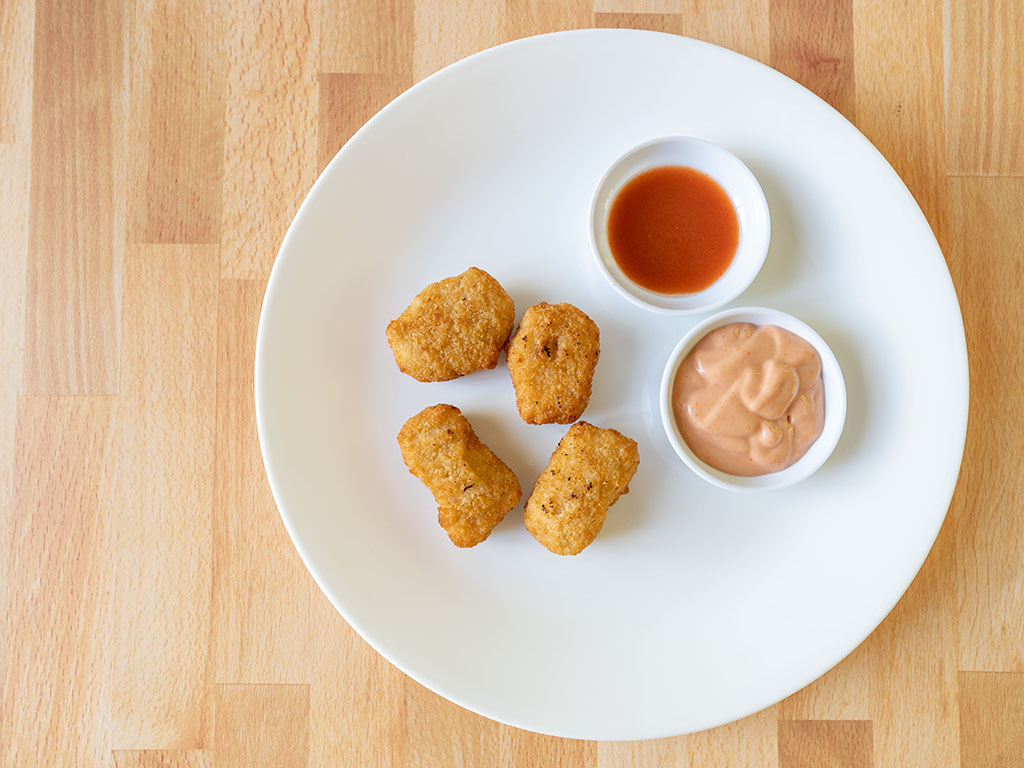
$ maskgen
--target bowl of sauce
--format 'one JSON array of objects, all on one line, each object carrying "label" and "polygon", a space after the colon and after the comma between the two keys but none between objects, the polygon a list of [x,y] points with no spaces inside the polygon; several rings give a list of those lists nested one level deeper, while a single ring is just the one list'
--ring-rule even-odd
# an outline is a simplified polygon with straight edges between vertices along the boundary
[{"label": "bowl of sauce", "polygon": [[754,490],[786,487],[809,477],[827,461],[841,436],[846,414],[846,391],[840,365],[828,345],[813,329],[791,315],[769,308],[740,308],[719,313],[698,324],[682,338],[668,359],[661,383],[660,410],[667,437],[679,457],[697,475],[717,486],[731,490]]},{"label": "bowl of sauce", "polygon": [[598,268],[616,291],[632,303],[657,313],[683,315],[710,311],[736,298],[756,277],[766,257],[770,238],[770,218],[767,203],[758,181],[741,160],[715,143],[691,137],[668,137],[649,141],[629,151],[612,165],[599,184],[591,206],[591,237]]}]

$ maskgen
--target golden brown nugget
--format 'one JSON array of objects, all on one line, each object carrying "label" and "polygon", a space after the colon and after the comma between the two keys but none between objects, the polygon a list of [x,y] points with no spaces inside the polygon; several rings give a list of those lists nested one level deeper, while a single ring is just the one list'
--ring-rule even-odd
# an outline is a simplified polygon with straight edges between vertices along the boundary
[{"label": "golden brown nugget", "polygon": [[628,492],[629,484],[639,465],[638,443],[613,429],[600,429],[586,422],[579,422],[570,428],[553,453],[548,465],[540,476],[526,505],[524,517],[526,527],[536,540],[552,552],[561,555],[576,555],[594,541],[603,526],[608,508],[622,495]]},{"label": "golden brown nugget", "polygon": [[581,416],[589,403],[593,377],[600,352],[600,336],[598,327],[583,311],[568,303],[552,305],[541,303],[527,309],[507,348],[507,362],[515,391],[518,410],[524,421],[531,424],[572,423]]},{"label": "golden brown nugget", "polygon": [[513,471],[478,439],[471,425],[458,408],[445,404],[439,404],[425,409],[407,421],[398,434],[398,442],[408,470],[428,487],[438,505],[438,521],[457,547],[472,547],[485,540],[493,529],[519,501],[522,495],[520,485]]},{"label": "golden brown nugget", "polygon": [[482,369],[493,369],[514,325],[515,310],[513,300],[496,279],[483,270],[474,267],[461,274],[430,284],[419,293],[400,316],[387,325],[386,336],[399,369],[419,381],[446,381]]}]

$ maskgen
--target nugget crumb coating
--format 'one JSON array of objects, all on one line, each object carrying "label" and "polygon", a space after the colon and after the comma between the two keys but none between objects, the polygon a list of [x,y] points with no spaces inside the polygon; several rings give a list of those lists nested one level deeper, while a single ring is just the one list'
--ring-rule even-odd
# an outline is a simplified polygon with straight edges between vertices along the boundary
[{"label": "nugget crumb coating", "polygon": [[523,420],[530,424],[571,423],[580,418],[589,403],[593,377],[600,351],[600,336],[598,327],[583,311],[568,303],[553,305],[541,303],[527,309],[507,348],[507,362],[516,395],[517,408]]},{"label": "nugget crumb coating", "polygon": [[639,465],[638,443],[613,429],[600,429],[586,422],[579,422],[570,428],[553,453],[548,465],[540,476],[526,505],[524,517],[526,527],[536,540],[553,553],[561,555],[576,555],[594,541],[603,526],[608,508],[629,489],[629,484]]},{"label": "nugget crumb coating", "polygon": [[445,404],[439,404],[425,409],[407,421],[398,434],[398,442],[407,467],[432,493],[438,505],[438,521],[457,547],[471,547],[485,540],[492,530],[521,498],[521,486],[512,470],[478,439],[471,425],[458,408]]},{"label": "nugget crumb coating", "polygon": [[513,327],[515,314],[513,300],[496,279],[483,270],[473,267],[462,274],[432,283],[422,290],[399,317],[389,323],[386,329],[386,336],[399,369],[419,381],[446,381],[484,368],[493,369]]}]

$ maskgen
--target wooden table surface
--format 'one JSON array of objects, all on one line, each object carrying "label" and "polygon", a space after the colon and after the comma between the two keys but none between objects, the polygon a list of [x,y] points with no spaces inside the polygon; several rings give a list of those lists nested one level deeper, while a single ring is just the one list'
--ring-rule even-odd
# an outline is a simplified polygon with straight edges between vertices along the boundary
[{"label": "wooden table surface", "polygon": [[[1024,4],[1015,0],[834,0],[282,0],[148,0],[132,5],[110,0],[3,0],[0,9],[0,650],[3,659],[0,748],[2,766],[649,766],[1024,766],[1024,310]],[[972,398],[965,460],[949,515],[927,563],[897,608],[862,646],[825,677],[787,700],[743,721],[692,736],[642,743],[591,743],[544,737],[496,724],[440,699],[381,660],[338,616],[307,574],[281,524],[264,477],[255,433],[252,381],[255,329],[266,280],[287,224],[321,168],[358,126],[403,89],[450,62],[502,41],[558,29],[590,26],[650,28],[710,40],[766,62],[795,78],[833,104],[874,142],[907,182],[938,235],[960,297],[969,345]]]}]

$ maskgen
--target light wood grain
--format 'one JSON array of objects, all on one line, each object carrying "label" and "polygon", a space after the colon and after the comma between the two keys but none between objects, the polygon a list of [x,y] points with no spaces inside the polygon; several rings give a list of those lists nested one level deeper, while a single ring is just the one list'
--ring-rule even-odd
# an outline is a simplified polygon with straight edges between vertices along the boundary
[{"label": "light wood grain", "polygon": [[769,0],[682,0],[679,10],[683,19],[683,34],[720,45],[761,61],[767,64],[770,51]]},{"label": "light wood grain", "polygon": [[1024,237],[1024,178],[955,178],[950,180],[951,242],[948,259],[954,280],[959,289],[966,332],[973,355],[970,359],[972,393],[966,450],[973,460],[964,464],[960,487],[951,509],[957,532],[956,550],[959,645],[959,669],[973,671],[1024,671],[1024,542],[1024,441],[1020,432],[1024,419],[1024,400],[1017,375],[988,375],[981,367],[997,362],[1004,372],[1024,371],[1024,274],[1021,249]]},{"label": "light wood grain", "polygon": [[860,720],[835,720],[831,721],[787,721],[779,724],[779,768],[870,768],[873,764],[872,753],[871,722]]},{"label": "light wood grain", "polygon": [[594,0],[594,10],[598,13],[633,14],[661,14],[678,13],[681,9],[681,0]]},{"label": "light wood grain", "polygon": [[507,0],[505,8],[506,24],[505,33],[508,39],[515,39],[562,30],[594,27],[594,16],[592,3],[588,0]]},{"label": "light wood grain", "polygon": [[254,766],[273,766],[277,768],[303,768],[308,765],[309,751],[309,687],[305,685],[218,685],[216,700],[216,748],[214,758],[214,768],[250,768]]},{"label": "light wood grain", "polygon": [[8,554],[4,612],[8,622],[3,695],[0,704],[0,747],[5,766],[50,765],[103,765],[111,746],[105,725],[109,698],[106,660],[113,649],[107,629],[107,600],[111,587],[106,565],[114,444],[114,421],[119,404],[113,397],[24,397],[19,402],[15,440],[14,499],[12,518],[5,524],[3,547]]},{"label": "light wood grain", "polygon": [[55,0],[36,2],[29,236],[24,392],[36,394],[116,394],[119,382],[120,307],[124,238],[123,105],[126,11],[113,0],[84,0],[68,6]]},{"label": "light wood grain", "polygon": [[445,700],[411,680],[406,680],[404,687],[407,729],[405,735],[403,760],[405,765],[423,768],[440,765],[453,765],[468,768],[472,766],[518,766],[516,746],[514,742],[515,729],[483,718]]},{"label": "light wood grain", "polygon": [[831,4],[828,19],[814,12],[820,5],[817,0],[770,0],[770,62],[772,66],[801,83],[834,107],[850,120],[854,120],[854,67],[853,0],[837,0]]},{"label": "light wood grain", "polygon": [[388,103],[403,92],[412,83],[409,75],[354,74],[337,74],[329,73],[321,75],[319,89],[319,138],[318,165],[322,169],[353,134],[371,117]]},{"label": "light wood grain", "polygon": [[151,750],[113,750],[114,768],[214,768],[214,755],[212,751],[173,751]]},{"label": "light wood grain", "polygon": [[[1011,0],[970,3],[891,3],[877,0],[429,0],[141,1],[11,0],[0,4],[0,682],[0,767],[73,765],[142,768],[249,766],[565,766],[595,768],[646,766],[1024,766],[1024,406],[1016,373],[1024,364],[1024,216],[1024,6]],[[963,472],[945,525],[917,580],[880,628],[834,670],[773,708],[705,733],[641,743],[580,743],[527,733],[462,710],[404,676],[360,639],[313,584],[279,520],[263,471],[255,433],[252,374],[256,325],[266,280],[285,229],[319,170],[366,119],[409,85],[465,55],[525,35],[590,25],[653,29],[713,41],[780,68],[850,116],[903,176],[936,233],[962,304],[969,349],[972,401]]]},{"label": "light wood grain", "polygon": [[944,160],[945,137],[944,124],[944,90],[943,19],[940,5],[936,3],[908,3],[895,5],[884,0],[853,0],[853,15],[856,97],[856,125],[893,165],[917,200],[944,250],[949,250],[946,237],[947,213]]},{"label": "light wood grain", "polygon": [[24,335],[25,286],[28,239],[30,158],[28,144],[0,144],[0,224],[0,286],[4,286],[0,294],[0,372],[0,454],[0,499],[8,499],[11,462],[14,454],[13,447],[16,399],[18,394]]},{"label": "light wood grain", "polygon": [[128,187],[128,241],[135,243],[219,243],[224,136],[225,56],[220,16],[214,12],[213,0],[147,0],[136,7],[130,61]]},{"label": "light wood grain", "polygon": [[639,29],[682,35],[683,31],[683,17],[677,14],[634,13],[595,13],[595,26],[602,28]]},{"label": "light wood grain", "polygon": [[338,2],[322,0],[320,7],[321,40],[320,71],[359,74],[386,74],[410,77],[413,69],[412,59],[414,47],[413,34],[414,0],[342,0]]},{"label": "light wood grain", "polygon": [[966,672],[960,674],[960,736],[962,747],[962,768],[988,768],[992,766],[1015,768],[1024,765],[1024,673],[988,673]]},{"label": "light wood grain", "polygon": [[221,223],[221,271],[224,278],[255,279],[267,277],[286,229],[317,174],[317,129],[319,24],[318,0],[299,0],[246,2],[237,0],[223,16],[227,54],[227,81],[224,150],[224,178]]},{"label": "light wood grain", "polygon": [[869,720],[871,716],[870,701],[870,669],[872,642],[870,638],[835,667],[820,678],[780,703],[779,708],[780,718],[786,720]]},{"label": "light wood grain", "polygon": [[[29,148],[27,144],[21,145],[0,144],[0,200],[5,202],[0,208],[0,286],[5,286],[0,292],[0,373],[0,425],[0,659],[6,658],[13,628],[11,616],[3,608],[11,577],[10,560],[12,552],[5,544],[10,541],[11,529],[14,524],[14,506],[13,471],[16,453],[15,439],[18,393],[21,375],[27,230],[29,199]],[[4,690],[5,664],[0,670],[0,691]]]},{"label": "light wood grain", "polygon": [[712,730],[691,735],[681,740],[686,758],[681,765],[705,768],[715,768],[724,764],[756,765],[765,768],[776,768],[778,764],[778,716],[777,707],[771,707],[744,719]]},{"label": "light wood grain", "polygon": [[115,432],[116,471],[109,526],[111,585],[111,634],[132,640],[112,658],[108,674],[111,742],[121,749],[198,749],[212,741],[211,652],[212,526],[214,491],[217,295],[218,254],[216,246],[130,246],[127,256],[123,318],[122,382]]},{"label": "light wood grain", "polygon": [[581,768],[594,765],[597,757],[599,745],[594,742],[564,739],[515,729],[511,735],[513,764],[525,766],[551,766],[555,768]]},{"label": "light wood grain", "polygon": [[724,765],[754,765],[766,768],[778,768],[778,716],[777,707],[771,707],[742,720],[711,730],[676,738],[639,742],[602,743],[598,745],[598,768],[622,768],[647,765],[670,766],[674,768],[713,768]]},{"label": "light wood grain", "polygon": [[[264,288],[262,282],[222,280],[220,284],[217,354],[216,421],[218,429],[216,445],[216,474],[212,535],[213,541],[213,594],[216,682],[296,683],[310,680],[306,649],[310,641],[309,602],[312,583],[284,529],[264,475],[256,433],[252,369],[255,352],[255,334]],[[276,617],[272,623],[265,620],[267,615]]]},{"label": "light wood grain", "polygon": [[27,2],[0,2],[0,144],[23,142],[27,144],[30,140],[33,80],[32,73],[33,62],[34,4]]},{"label": "light wood grain", "polygon": [[[373,651],[344,621],[322,593],[311,596],[309,623],[312,635],[318,639],[310,662],[312,751],[310,765],[316,768],[336,765],[341,755],[353,765],[411,765],[416,748],[407,742],[417,738],[420,732],[408,719],[404,675]],[[450,730],[447,738],[453,738],[455,731]]]},{"label": "light wood grain", "polygon": [[947,90],[949,102],[946,116],[948,172],[955,174],[997,175],[1024,175],[1024,131],[1021,124],[1024,111],[1024,5],[1016,0],[981,0],[973,3],[946,2],[948,43]]},{"label": "light wood grain", "polygon": [[881,725],[873,730],[873,753],[876,766],[900,765],[928,767],[957,765],[958,759],[955,583],[951,564],[954,558],[955,540],[952,524],[947,520],[926,562],[910,587],[888,618],[870,638],[871,665],[870,686],[872,720]]},{"label": "light wood grain", "polygon": [[415,80],[419,80],[447,65],[472,53],[506,41],[505,20],[502,4],[488,0],[417,0],[415,5],[414,26],[413,76]]}]

